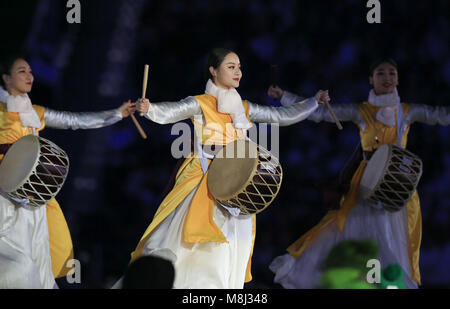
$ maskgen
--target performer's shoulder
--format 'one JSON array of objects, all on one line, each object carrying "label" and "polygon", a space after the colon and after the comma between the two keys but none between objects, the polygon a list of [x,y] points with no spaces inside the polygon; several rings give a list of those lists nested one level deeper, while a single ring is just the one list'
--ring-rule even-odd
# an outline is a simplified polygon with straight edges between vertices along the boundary
[{"label": "performer's shoulder", "polygon": [[362,109],[367,110],[373,110],[377,109],[377,107],[371,104],[367,101],[363,101],[358,103],[357,102],[357,106],[360,111]]},{"label": "performer's shoulder", "polygon": [[32,105],[35,110],[39,116],[40,117],[42,117],[43,116],[45,111],[45,107],[38,105],[34,105],[34,104]]},{"label": "performer's shoulder", "polygon": [[408,107],[408,109],[411,105],[411,104],[404,102],[400,103],[402,104],[403,108]]},{"label": "performer's shoulder", "polygon": [[204,93],[204,94],[194,95],[191,97],[197,98],[195,99],[200,99],[215,98],[212,95]]},{"label": "performer's shoulder", "polygon": [[[45,111],[45,107],[38,105],[32,105],[32,106],[38,114],[39,116],[43,115]],[[7,112],[7,103],[3,102],[0,101],[0,112]]]},{"label": "performer's shoulder", "polygon": [[403,111],[406,115],[408,113],[411,106],[411,104],[403,102],[404,103],[401,103],[403,110]]},{"label": "performer's shoulder", "polygon": [[200,103],[216,103],[216,98],[213,96],[209,94],[201,94],[199,95],[192,96]]}]

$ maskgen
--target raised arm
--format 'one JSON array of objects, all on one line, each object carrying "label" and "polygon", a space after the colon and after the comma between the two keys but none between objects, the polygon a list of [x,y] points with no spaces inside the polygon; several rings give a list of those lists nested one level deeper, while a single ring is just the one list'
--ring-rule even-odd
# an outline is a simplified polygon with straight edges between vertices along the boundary
[{"label": "raised arm", "polygon": [[194,97],[190,96],[182,100],[174,102],[170,102],[148,103],[148,110],[146,114],[145,112],[145,117],[150,120],[159,124],[166,124],[173,123],[190,118],[195,115],[201,115],[202,113],[201,108],[197,100]]},{"label": "raised arm", "polygon": [[249,102],[249,112],[250,120],[254,122],[273,123],[277,123],[281,126],[287,126],[296,123],[305,119],[312,113],[316,110],[318,106],[318,101],[314,98],[308,98],[308,99],[298,102],[289,106],[278,107],[274,107],[264,106],[252,103]]},{"label": "raised arm", "polygon": [[433,106],[421,104],[411,104],[408,112],[406,118],[407,123],[411,124],[415,122],[421,122],[430,125],[434,125],[438,124],[443,126],[450,125],[450,106]]}]

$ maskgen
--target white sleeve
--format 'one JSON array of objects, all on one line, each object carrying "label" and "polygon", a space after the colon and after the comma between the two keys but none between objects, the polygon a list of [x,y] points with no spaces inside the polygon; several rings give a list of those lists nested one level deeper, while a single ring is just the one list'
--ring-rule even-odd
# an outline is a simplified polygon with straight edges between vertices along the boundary
[{"label": "white sleeve", "polygon": [[58,129],[70,129],[74,130],[81,129],[92,129],[99,128],[111,125],[121,120],[122,118],[122,114],[118,108],[113,110],[97,112],[76,112],[56,111],[45,107],[44,118],[47,127]]},{"label": "white sleeve", "polygon": [[[362,116],[359,111],[357,103],[349,103],[347,104],[330,104],[331,107],[337,118],[341,121],[351,121],[356,124],[360,125],[364,123]],[[316,122],[326,121],[327,122],[335,122],[334,118],[331,115],[329,109],[325,105],[321,105],[317,110],[308,117],[308,121],[309,120]]]},{"label": "white sleeve", "polygon": [[249,102],[249,114],[251,122],[270,123],[277,123],[281,126],[287,126],[296,123],[305,119],[315,110],[317,109],[318,105],[317,101],[313,97],[305,100],[298,102],[289,106],[276,107],[264,106]]},{"label": "white sleeve", "polygon": [[408,112],[406,118],[407,123],[411,124],[415,122],[421,122],[430,125],[434,125],[438,124],[444,126],[450,125],[450,106],[432,106],[421,104],[411,104]]},{"label": "white sleeve", "polygon": [[296,94],[292,93],[288,91],[284,91],[283,95],[281,98],[280,102],[282,106],[289,106],[295,103],[305,100],[305,98]]},{"label": "white sleeve", "polygon": [[173,123],[193,117],[195,115],[201,115],[202,113],[200,105],[198,101],[194,97],[190,96],[180,101],[172,102],[168,102],[150,103],[149,109],[145,117],[150,120],[159,124],[166,124]]},{"label": "white sleeve", "polygon": [[[351,121],[358,125],[364,125],[364,120],[359,112],[358,107],[356,103],[352,103],[350,104],[331,104],[332,109],[340,121]],[[307,119],[315,122],[319,122],[323,121],[330,122],[335,122],[329,111],[327,107],[321,104]],[[281,98],[280,102],[282,106],[288,106],[305,99],[297,94],[295,94],[284,90],[284,94]]]}]

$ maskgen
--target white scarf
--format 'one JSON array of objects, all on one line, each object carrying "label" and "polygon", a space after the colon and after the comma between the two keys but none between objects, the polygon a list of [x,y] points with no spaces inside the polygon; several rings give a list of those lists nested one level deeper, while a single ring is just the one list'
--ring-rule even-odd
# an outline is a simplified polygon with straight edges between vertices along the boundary
[{"label": "white scarf", "polygon": [[388,126],[394,127],[396,123],[396,118],[395,113],[396,109],[398,111],[401,106],[400,103],[400,98],[398,94],[397,89],[392,93],[380,95],[376,95],[373,89],[369,93],[368,99],[369,103],[375,106],[380,107],[379,111],[377,112],[376,119]]},{"label": "white scarf", "polygon": [[242,101],[241,97],[235,88],[227,90],[218,87],[209,79],[206,85],[205,93],[213,96],[217,98],[218,102],[218,111],[221,113],[225,113],[230,114],[233,121],[234,127],[237,129],[249,129],[251,125],[246,116],[244,107]]},{"label": "white scarf", "polygon": [[8,112],[15,112],[19,113],[20,118],[21,122],[24,127],[31,127],[37,129],[41,127],[41,122],[39,117],[33,107],[30,99],[27,94],[22,95],[16,95],[18,96],[9,95],[6,100]]}]

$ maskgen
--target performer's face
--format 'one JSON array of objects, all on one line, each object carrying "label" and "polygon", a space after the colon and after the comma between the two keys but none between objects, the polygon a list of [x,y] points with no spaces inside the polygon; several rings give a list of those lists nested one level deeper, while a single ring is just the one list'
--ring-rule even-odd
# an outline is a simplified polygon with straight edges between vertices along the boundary
[{"label": "performer's face", "polygon": [[217,87],[226,89],[237,88],[239,87],[239,84],[242,77],[241,67],[239,57],[234,53],[229,53],[224,59],[220,65],[217,69],[210,67],[210,71],[214,78],[214,82]]},{"label": "performer's face", "polygon": [[388,63],[383,63],[376,67],[369,79],[371,85],[373,85],[374,90],[375,94],[379,95],[386,94],[394,92],[398,84],[398,73],[396,68],[392,64]]},{"label": "performer's face", "polygon": [[14,63],[10,71],[10,75],[3,75],[4,80],[8,91],[11,95],[22,95],[31,91],[33,82],[34,81],[34,77],[32,73],[31,68],[25,60],[21,59],[17,59]]}]

